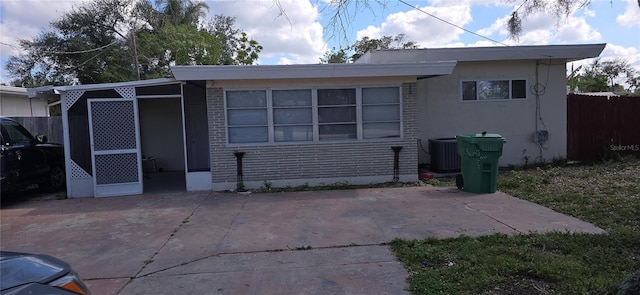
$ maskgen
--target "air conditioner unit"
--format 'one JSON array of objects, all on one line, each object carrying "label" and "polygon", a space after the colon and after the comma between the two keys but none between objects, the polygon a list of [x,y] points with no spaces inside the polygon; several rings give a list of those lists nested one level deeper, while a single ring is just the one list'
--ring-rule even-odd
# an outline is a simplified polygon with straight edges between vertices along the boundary
[{"label": "air conditioner unit", "polygon": [[431,163],[431,169],[435,172],[457,172],[461,170],[461,159],[457,152],[457,143],[456,138],[439,138],[435,139],[429,139],[429,148]]}]

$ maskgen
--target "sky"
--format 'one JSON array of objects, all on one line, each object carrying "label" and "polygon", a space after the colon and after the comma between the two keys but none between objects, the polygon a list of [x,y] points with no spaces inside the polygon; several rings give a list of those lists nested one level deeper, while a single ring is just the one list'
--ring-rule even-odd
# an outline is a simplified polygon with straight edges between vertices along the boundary
[{"label": "sky", "polygon": [[[259,42],[264,47],[257,64],[316,64],[328,49],[349,45],[365,36],[376,38],[404,33],[406,41],[413,41],[423,48],[483,46],[608,43],[600,57],[607,59],[619,58],[625,60],[640,72],[640,11],[637,0],[591,0],[590,4],[559,20],[551,14],[540,13],[531,15],[522,21],[523,29],[518,41],[510,39],[506,27],[508,17],[524,0],[423,0],[419,1],[369,0],[369,7],[351,6],[345,23],[337,29],[331,21],[334,10],[330,0],[252,0],[218,1],[206,0],[209,7],[208,17],[218,14],[236,17],[236,27],[246,32],[249,37]],[[47,28],[50,22],[59,19],[65,12],[87,0],[0,0],[0,83],[8,83],[11,79],[6,72],[5,65],[8,57],[19,54],[18,39],[31,39]],[[450,25],[425,13],[429,13],[456,25]],[[576,67],[580,64],[588,64],[590,60],[576,62]],[[474,33],[465,32],[458,26]]]}]

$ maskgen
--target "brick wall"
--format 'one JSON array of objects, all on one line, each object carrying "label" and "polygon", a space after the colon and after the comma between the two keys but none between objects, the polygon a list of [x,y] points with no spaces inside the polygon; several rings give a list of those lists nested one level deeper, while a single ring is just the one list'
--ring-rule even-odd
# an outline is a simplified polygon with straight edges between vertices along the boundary
[{"label": "brick wall", "polygon": [[393,163],[394,155],[391,146],[402,146],[399,159],[400,181],[417,181],[417,120],[416,83],[404,83],[402,87],[403,101],[403,138],[395,140],[371,140],[323,143],[285,144],[255,146],[229,147],[226,143],[226,137],[223,94],[223,88],[207,88],[207,100],[213,190],[235,189],[237,181],[236,159],[233,152],[244,152],[243,165],[243,182],[246,188],[257,188],[263,185],[265,181],[270,182],[274,187],[293,186],[308,184],[312,186],[340,182],[347,182],[353,184],[363,184],[393,181]]}]

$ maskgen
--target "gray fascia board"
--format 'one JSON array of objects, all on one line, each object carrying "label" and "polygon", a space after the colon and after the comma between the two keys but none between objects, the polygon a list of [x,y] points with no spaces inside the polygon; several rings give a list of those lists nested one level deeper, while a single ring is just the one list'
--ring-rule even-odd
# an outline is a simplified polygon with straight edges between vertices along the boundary
[{"label": "gray fascia board", "polygon": [[446,75],[451,74],[456,64],[456,61],[439,61],[437,62],[423,62],[380,64],[329,64],[295,65],[262,65],[240,66],[175,66],[171,68],[175,78],[182,81],[193,80],[252,80],[275,79],[299,79],[332,78],[377,77],[412,76],[420,77]]},{"label": "gray fascia board", "polygon": [[558,59],[570,61],[598,57],[607,44],[588,44],[586,45],[556,45],[534,46],[523,46],[474,48],[477,50],[470,50],[470,48],[426,49],[426,61],[433,61],[445,59],[454,59],[460,61],[486,61],[509,60],[518,60],[525,59],[529,60]]},{"label": "gray fascia board", "polygon": [[172,84],[180,83],[182,82],[172,78],[158,78],[160,79],[141,80],[124,82],[93,84],[58,86],[45,86],[34,88],[28,88],[27,91],[29,97],[35,97],[41,95],[61,94],[63,92],[78,90],[82,90],[89,91],[111,89],[123,87],[135,87],[148,86]]},{"label": "gray fascia board", "polygon": [[442,48],[410,49],[398,50],[378,50],[365,53],[356,63],[363,64],[367,63],[369,64],[395,62],[432,62],[442,60],[456,60],[460,62],[481,61],[524,60],[533,60],[556,59],[564,60],[568,62],[582,59],[598,57],[607,45],[603,43],[601,44],[546,45],[526,46],[476,47]]}]

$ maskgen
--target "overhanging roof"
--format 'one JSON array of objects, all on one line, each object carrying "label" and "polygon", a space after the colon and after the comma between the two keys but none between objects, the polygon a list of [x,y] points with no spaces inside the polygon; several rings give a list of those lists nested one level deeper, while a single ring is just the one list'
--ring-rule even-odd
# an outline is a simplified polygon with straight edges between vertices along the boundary
[{"label": "overhanging roof", "polygon": [[355,64],[377,64],[405,62],[431,62],[445,60],[453,60],[461,62],[472,61],[528,60],[560,59],[567,62],[589,58],[598,57],[607,44],[579,44],[577,45],[556,45],[522,46],[480,47],[440,48],[412,49],[386,50],[379,50],[369,51],[357,60]]},{"label": "overhanging roof", "polygon": [[274,79],[303,79],[326,78],[385,77],[414,76],[419,78],[452,74],[456,61],[439,61],[437,62],[420,62],[385,64],[314,64],[292,65],[258,65],[240,66],[236,65],[220,66],[173,66],[171,69],[176,79],[185,81],[190,80],[251,80]]},{"label": "overhanging roof", "polygon": [[26,97],[27,92],[26,88],[21,87],[17,87],[11,86],[0,85],[0,94],[11,95],[22,96]]},{"label": "overhanging roof", "polygon": [[111,89],[123,87],[138,87],[162,85],[177,83],[182,82],[172,78],[162,78],[160,79],[141,80],[135,81],[112,83],[90,84],[79,85],[59,86],[45,86],[34,88],[28,88],[27,93],[29,97],[41,97],[54,96],[62,93],[63,92],[78,90],[91,90],[89,91]]}]

